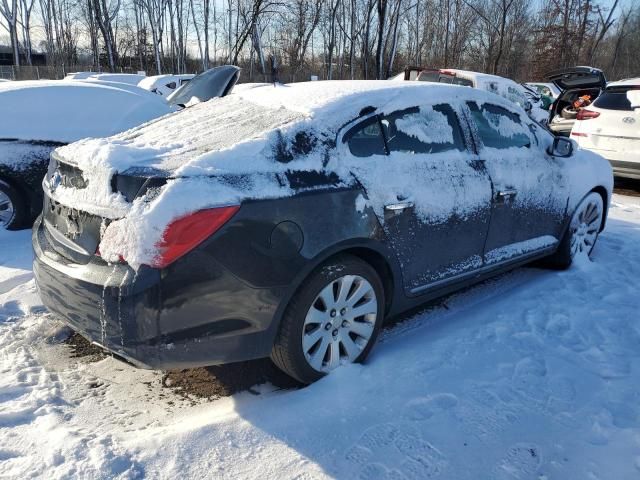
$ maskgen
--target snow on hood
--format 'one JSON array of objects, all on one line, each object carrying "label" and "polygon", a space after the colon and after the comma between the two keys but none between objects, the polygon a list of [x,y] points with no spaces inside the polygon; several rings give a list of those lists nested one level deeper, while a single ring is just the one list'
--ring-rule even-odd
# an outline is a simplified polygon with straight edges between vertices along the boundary
[{"label": "snow on hood", "polygon": [[[372,106],[383,114],[418,105],[428,105],[441,100],[453,105],[470,100],[494,103],[513,108],[513,104],[493,94],[460,86],[416,82],[344,81],[298,83],[291,85],[256,85],[198,105],[107,139],[89,139],[57,149],[56,154],[64,161],[76,164],[89,178],[89,187],[81,191],[60,186],[51,195],[57,202],[113,219],[101,235],[100,252],[107,261],[116,261],[122,255],[132,267],[151,263],[157,253],[155,246],[161,239],[166,226],[174,219],[201,209],[240,203],[247,199],[277,198],[291,195],[295,192],[276,174],[288,171],[328,171],[337,173],[340,178],[349,178],[350,172],[356,172],[366,184],[391,186],[387,189],[367,187],[370,204],[380,218],[383,214],[383,206],[394,188],[404,189],[417,196],[416,211],[425,218],[438,218],[453,211],[461,217],[470,214],[487,195],[484,191],[448,191],[456,188],[424,189],[416,172],[415,155],[405,154],[399,155],[397,164],[391,164],[386,157],[361,159],[345,154],[343,145],[335,145],[336,135],[341,128]],[[111,191],[111,176],[117,172],[153,172],[169,178],[164,187],[127,203],[123,196]],[[450,172],[471,155],[467,152],[450,152],[441,157]],[[224,176],[244,174],[243,181],[229,183]],[[445,141],[452,133],[443,131],[433,137]],[[410,135],[413,130],[409,124],[406,128]],[[520,117],[527,118],[523,110]]]},{"label": "snow on hood", "polygon": [[25,140],[53,141],[66,143],[76,141],[83,138],[108,136],[177,110],[155,95],[137,87],[115,84],[70,80],[64,81],[37,81],[3,82],[0,88],[0,103],[2,110],[0,117],[0,138],[11,138]]}]

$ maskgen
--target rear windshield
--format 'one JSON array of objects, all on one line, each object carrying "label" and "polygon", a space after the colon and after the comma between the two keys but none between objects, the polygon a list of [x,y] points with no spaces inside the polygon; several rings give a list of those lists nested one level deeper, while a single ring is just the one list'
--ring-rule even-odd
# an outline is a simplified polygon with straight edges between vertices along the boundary
[{"label": "rear windshield", "polygon": [[601,94],[596,100],[593,105],[596,107],[604,109],[627,111],[632,111],[631,103],[627,97],[627,91],[630,89],[617,89],[615,90],[608,90]]}]

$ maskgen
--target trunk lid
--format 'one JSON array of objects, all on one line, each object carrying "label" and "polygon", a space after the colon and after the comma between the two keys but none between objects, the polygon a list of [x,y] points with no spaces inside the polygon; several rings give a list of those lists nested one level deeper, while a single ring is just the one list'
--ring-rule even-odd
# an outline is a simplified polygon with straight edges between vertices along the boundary
[{"label": "trunk lid", "polygon": [[562,90],[574,89],[595,88],[605,89],[606,85],[606,78],[602,70],[586,66],[577,66],[550,72],[547,76],[549,81]]},{"label": "trunk lid", "polygon": [[199,102],[205,102],[215,97],[222,97],[229,94],[239,79],[240,72],[240,68],[232,65],[223,65],[208,70],[198,75],[180,87],[166,99],[169,104],[183,107],[189,104],[194,97]]},{"label": "trunk lid", "polygon": [[[70,207],[54,199],[56,190],[63,186],[81,193],[87,190],[92,179],[78,167],[64,161],[54,152],[51,157],[47,173],[43,182],[44,193],[43,220],[45,234],[52,248],[59,254],[75,263],[86,264],[96,253],[103,231],[116,215],[103,215],[88,212],[83,209]],[[154,170],[138,170],[132,169],[131,172],[113,174],[109,187],[112,193],[122,195],[127,203],[147,193],[150,189],[159,188],[166,183],[168,177]]]}]

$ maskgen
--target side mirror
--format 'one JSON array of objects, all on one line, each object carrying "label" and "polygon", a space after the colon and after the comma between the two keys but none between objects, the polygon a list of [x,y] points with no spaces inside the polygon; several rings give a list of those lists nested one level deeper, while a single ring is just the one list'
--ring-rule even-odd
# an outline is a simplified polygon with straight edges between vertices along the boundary
[{"label": "side mirror", "polygon": [[528,100],[524,102],[524,110],[528,113],[530,113],[532,109],[532,103]]},{"label": "side mirror", "polygon": [[558,157],[570,157],[573,152],[573,142],[569,139],[561,137],[555,137],[552,146],[549,148],[548,153],[553,156]]}]

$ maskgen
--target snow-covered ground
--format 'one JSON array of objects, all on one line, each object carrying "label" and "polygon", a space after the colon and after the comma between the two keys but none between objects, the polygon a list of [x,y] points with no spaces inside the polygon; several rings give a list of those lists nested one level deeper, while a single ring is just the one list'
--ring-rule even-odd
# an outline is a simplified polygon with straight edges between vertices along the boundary
[{"label": "snow-covered ground", "polygon": [[385,331],[367,364],[344,367],[315,385],[299,390],[280,390],[267,386],[211,402],[189,402],[161,385],[161,373],[137,370],[110,358],[91,363],[72,357],[58,325],[41,306],[31,273],[30,232],[0,232],[0,478],[137,478],[416,479],[638,479],[640,470],[640,198],[615,195],[607,229],[600,239],[592,263],[583,261],[564,273],[525,267],[460,293]]}]

